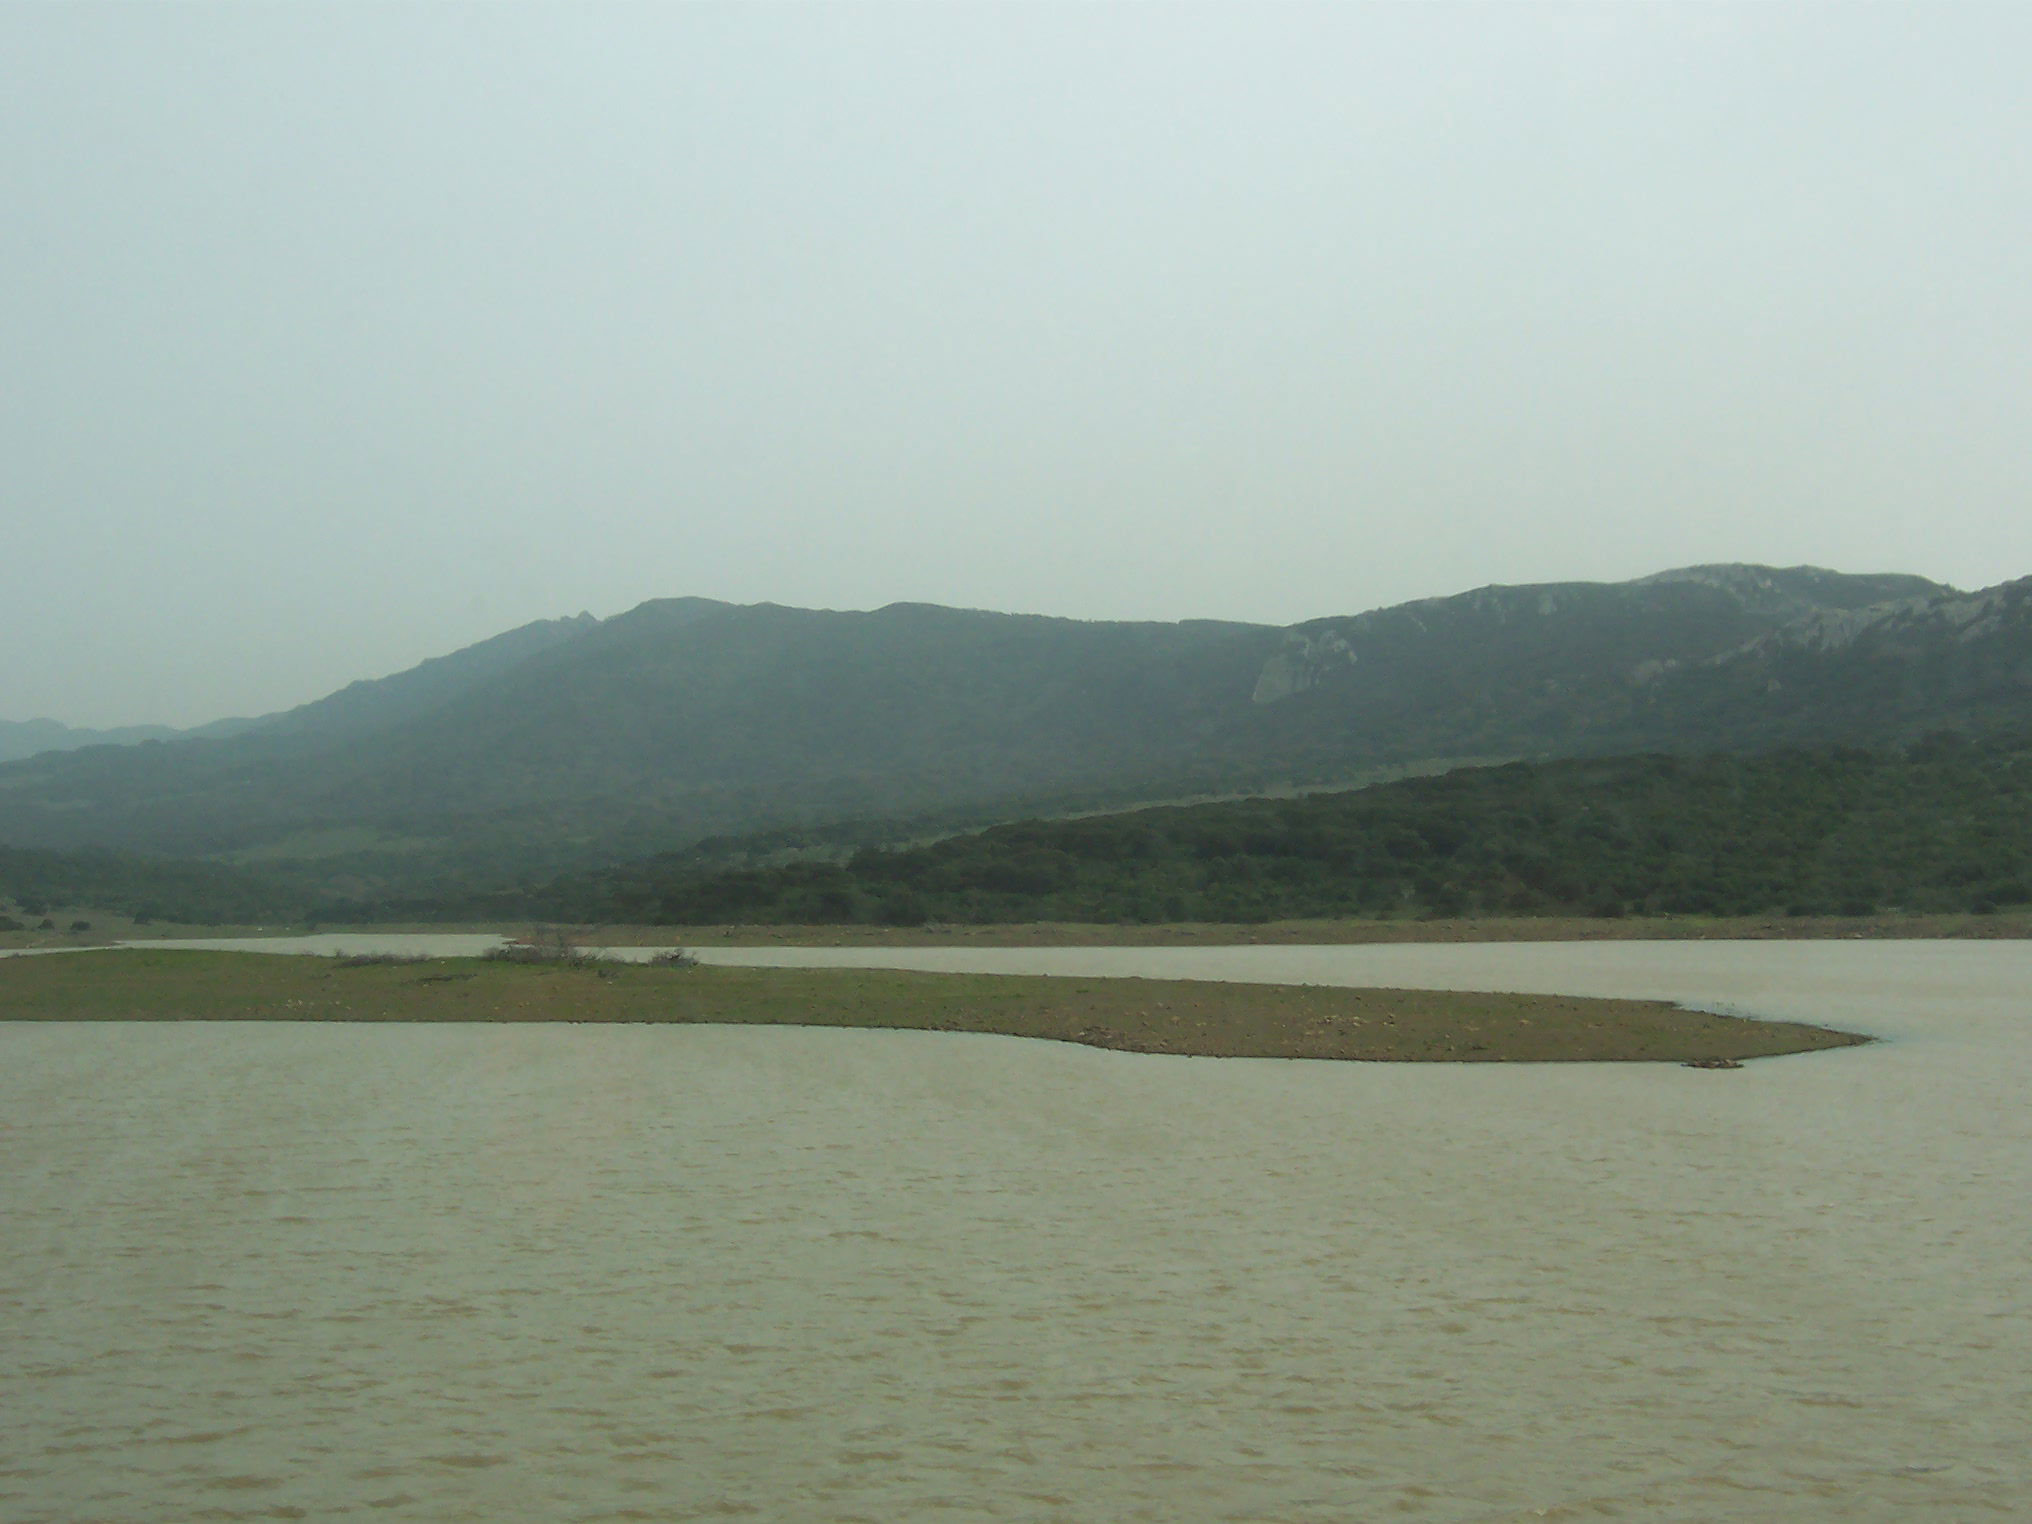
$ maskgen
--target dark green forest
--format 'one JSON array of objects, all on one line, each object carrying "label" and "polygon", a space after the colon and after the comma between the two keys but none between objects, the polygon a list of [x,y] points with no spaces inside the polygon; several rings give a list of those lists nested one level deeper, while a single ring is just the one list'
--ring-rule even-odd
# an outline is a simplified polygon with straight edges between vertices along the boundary
[{"label": "dark green forest", "polygon": [[483,907],[464,887],[448,886],[436,894],[389,895],[376,884],[322,864],[281,863],[258,868],[196,858],[159,857],[105,850],[58,851],[0,845],[0,931],[35,925],[70,909],[128,916],[139,921],[211,926],[277,923],[288,925],[442,920],[489,911],[517,915],[526,896],[512,891],[494,894]]},{"label": "dark green forest", "polygon": [[1466,915],[1827,914],[1979,912],[2032,902],[2032,737],[1973,740],[1945,733],[1900,750],[1804,749],[1758,755],[1640,756],[1473,768],[1340,793],[1142,810],[1073,820],[1020,822],[904,850],[863,849],[847,859],[701,872],[673,855],[559,883],[536,908],[570,920],[670,924],[1258,921],[1318,917],[1450,917]]},{"label": "dark green forest", "polygon": [[152,920],[208,924],[248,923],[269,920],[297,921],[308,917],[318,896],[290,883],[226,865],[197,861],[154,859],[103,851],[66,852],[0,847],[0,918],[33,924],[60,909],[83,908]]},{"label": "dark green forest", "polygon": [[[366,886],[325,878],[298,864],[275,870],[113,853],[0,848],[0,914],[32,920],[73,906],[188,923],[547,918],[580,922],[671,924],[887,924],[1028,922],[1254,922],[1291,918],[1962,913],[2032,904],[2032,736],[1970,739],[1949,732],[1900,750],[1802,749],[1756,755],[1648,755],[1469,768],[1348,791],[1019,822],[912,847],[853,846],[850,831],[730,839],[528,889],[387,899]],[[766,867],[752,862],[801,850],[814,855]]]}]

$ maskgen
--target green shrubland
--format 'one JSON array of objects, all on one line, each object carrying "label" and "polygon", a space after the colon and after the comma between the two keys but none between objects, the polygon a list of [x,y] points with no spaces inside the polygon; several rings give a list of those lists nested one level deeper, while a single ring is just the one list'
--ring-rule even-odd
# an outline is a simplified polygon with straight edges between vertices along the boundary
[{"label": "green shrubland", "polygon": [[1244,922],[1319,917],[1594,916],[1930,913],[1980,913],[2032,902],[2032,743],[2024,736],[1976,741],[1945,733],[1902,750],[1808,749],[1744,756],[1639,756],[1471,768],[1341,793],[1150,809],[1080,819],[1015,823],[902,850],[865,849],[846,859],[699,873],[672,859],[653,859],[557,886],[545,909],[566,918],[651,924],[889,924],[1022,922]]}]

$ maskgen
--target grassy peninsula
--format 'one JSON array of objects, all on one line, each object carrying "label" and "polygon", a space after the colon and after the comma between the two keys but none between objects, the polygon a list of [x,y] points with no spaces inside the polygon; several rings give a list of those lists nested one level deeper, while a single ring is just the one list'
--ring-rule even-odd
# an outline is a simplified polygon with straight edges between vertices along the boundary
[{"label": "grassy peninsula", "polygon": [[1383,1061],[1647,1061],[1726,1065],[1745,1059],[1852,1045],[1867,1040],[1851,1033],[1686,1011],[1657,1001],[1108,978],[937,974],[881,970],[660,967],[620,963],[532,964],[470,959],[355,962],[333,958],[150,948],[0,959],[0,1019],[26,1021],[612,1022],[831,1026],[1003,1034],[1155,1054]]}]

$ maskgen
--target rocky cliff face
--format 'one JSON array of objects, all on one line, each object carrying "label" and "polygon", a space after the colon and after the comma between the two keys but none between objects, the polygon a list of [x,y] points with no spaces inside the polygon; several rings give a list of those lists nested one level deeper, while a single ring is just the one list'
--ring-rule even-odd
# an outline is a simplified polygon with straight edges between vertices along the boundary
[{"label": "rocky cliff face", "polygon": [[1285,646],[1264,663],[1251,694],[1251,703],[1268,704],[1314,688],[1334,670],[1355,664],[1359,659],[1348,637],[1339,631],[1293,632]]},{"label": "rocky cliff face", "polygon": [[1816,610],[1663,677],[1654,686],[1655,704],[1685,727],[1714,734],[1733,746],[1828,741],[1874,742],[1907,739],[1931,729],[2005,729],[2032,725],[2032,577],[1967,594],[1949,588],[1862,607]]},{"label": "rocky cliff face", "polygon": [[2032,577],[1972,593],[1944,589],[1856,608],[1821,609],[1806,613],[1773,631],[1713,658],[1716,666],[1799,652],[1831,654],[1859,646],[1875,649],[1880,655],[1901,654],[1914,657],[1939,652],[1949,645],[1970,646],[1988,640],[2023,634],[2032,604]]}]

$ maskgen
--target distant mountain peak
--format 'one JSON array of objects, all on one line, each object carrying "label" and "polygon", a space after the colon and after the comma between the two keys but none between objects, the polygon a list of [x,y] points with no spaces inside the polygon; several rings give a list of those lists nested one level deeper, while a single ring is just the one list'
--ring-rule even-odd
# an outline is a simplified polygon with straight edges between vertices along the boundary
[{"label": "distant mountain peak", "polygon": [[1812,578],[1833,578],[1843,575],[1830,569],[1808,564],[1782,568],[1756,563],[1705,563],[1667,569],[1631,580],[1633,586],[1672,582],[1692,582],[1724,587],[1769,586],[1780,576]]},{"label": "distant mountain peak", "polygon": [[1809,564],[1781,567],[1752,563],[1707,563],[1665,570],[1632,580],[1627,586],[1640,587],[1673,584],[1696,584],[1728,592],[1748,602],[1766,606],[1798,604],[1803,610],[1810,607],[1857,608],[1898,599],[1958,594],[1959,589],[1908,573],[1851,574]]}]

